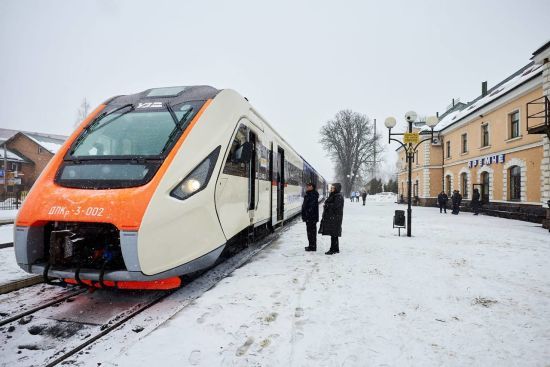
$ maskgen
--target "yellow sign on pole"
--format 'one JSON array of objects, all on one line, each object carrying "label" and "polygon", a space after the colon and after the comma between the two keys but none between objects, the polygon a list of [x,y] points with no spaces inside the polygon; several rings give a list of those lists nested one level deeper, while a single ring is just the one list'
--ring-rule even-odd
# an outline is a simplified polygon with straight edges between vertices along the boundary
[{"label": "yellow sign on pole", "polygon": [[420,140],[419,133],[404,133],[404,137],[403,142],[406,144],[417,144]]}]

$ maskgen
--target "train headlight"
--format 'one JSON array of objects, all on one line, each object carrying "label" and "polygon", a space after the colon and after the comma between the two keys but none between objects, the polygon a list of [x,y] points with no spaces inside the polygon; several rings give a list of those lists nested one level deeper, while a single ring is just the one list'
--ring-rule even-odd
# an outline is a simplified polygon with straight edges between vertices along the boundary
[{"label": "train headlight", "polygon": [[206,187],[212,174],[214,168],[221,148],[221,146],[219,146],[211,153],[171,191],[170,195],[180,200],[184,200],[200,191]]}]

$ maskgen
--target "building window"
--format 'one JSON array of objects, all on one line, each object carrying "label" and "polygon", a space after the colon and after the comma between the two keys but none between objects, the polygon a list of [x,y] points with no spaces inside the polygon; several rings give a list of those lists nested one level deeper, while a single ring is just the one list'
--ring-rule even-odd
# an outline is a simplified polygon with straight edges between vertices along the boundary
[{"label": "building window", "polygon": [[489,146],[489,128],[488,124],[484,124],[482,125],[481,126],[481,147],[485,147]]},{"label": "building window", "polygon": [[465,172],[461,174],[461,188],[462,194],[464,198],[468,197],[468,183],[467,172],[466,174]]},{"label": "building window", "polygon": [[468,151],[467,136],[466,132],[464,135],[463,133],[461,139],[462,143],[461,146],[462,144],[461,150],[462,148],[462,153],[467,153]]},{"label": "building window", "polygon": [[14,172],[18,171],[18,165],[17,163],[13,163],[12,161],[11,166],[11,171]]},{"label": "building window", "polygon": [[43,151],[43,149],[40,145],[38,148],[38,154],[41,154]]},{"label": "building window", "polygon": [[449,175],[448,174],[445,178],[445,187],[447,195],[450,197],[451,193],[451,176]]},{"label": "building window", "polygon": [[418,167],[419,164],[418,156],[419,157],[418,151],[419,150],[415,151],[415,162]]},{"label": "building window", "polygon": [[516,111],[509,115],[510,133],[510,139],[516,138],[520,136],[520,128],[519,111]]},{"label": "building window", "polygon": [[521,168],[518,166],[512,166],[509,170],[510,191],[509,194],[510,200],[517,200],[517,201],[521,200]]},{"label": "building window", "polygon": [[451,157],[451,146],[450,141],[447,141],[446,144],[446,157],[449,158]]}]

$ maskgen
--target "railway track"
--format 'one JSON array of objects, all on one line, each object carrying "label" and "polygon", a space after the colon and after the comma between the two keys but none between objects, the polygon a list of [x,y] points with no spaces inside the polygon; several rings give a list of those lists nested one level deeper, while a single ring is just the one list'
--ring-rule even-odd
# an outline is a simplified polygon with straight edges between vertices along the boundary
[{"label": "railway track", "polygon": [[[233,271],[243,266],[284,232],[286,226],[250,245],[244,250],[224,262],[189,281],[183,288],[168,292],[143,292],[132,295],[119,291],[105,292],[100,291],[85,293],[88,289],[80,289],[70,294],[62,295],[23,312],[18,313],[0,321],[0,330],[4,330],[0,337],[0,354],[7,356],[0,364],[5,363],[10,366],[25,365],[53,366],[78,361],[82,358],[91,357],[86,354],[93,348],[101,348],[112,343],[126,342],[130,339],[134,340],[154,330],[229,275]],[[107,316],[101,322],[86,320],[92,313],[109,313],[109,309],[120,307],[119,311]],[[21,324],[21,320],[30,315],[34,315],[31,322]],[[7,327],[17,329],[12,336],[5,332]],[[161,306],[161,301],[170,297],[170,302],[165,306]],[[132,325],[138,325],[145,331],[132,329]],[[127,296],[121,307],[116,303]]]},{"label": "railway track", "polygon": [[15,321],[22,319],[23,317],[31,315],[41,310],[55,305],[65,301],[74,297],[87,291],[87,289],[77,289],[77,290],[66,295],[59,296],[49,301],[40,304],[39,306],[33,307],[29,309],[11,316],[5,318],[0,320],[0,327]]},{"label": "railway track", "polygon": [[9,243],[4,243],[0,244],[0,249],[12,247],[14,246],[13,242],[7,242]]},{"label": "railway track", "polygon": [[100,328],[100,332],[74,347],[46,364],[45,367],[51,367],[55,366],[69,358],[103,337],[112,332],[128,321],[173,293],[175,291],[169,291],[157,297],[143,305],[139,305],[136,309],[131,311],[126,315],[111,323],[112,324],[107,324]]}]

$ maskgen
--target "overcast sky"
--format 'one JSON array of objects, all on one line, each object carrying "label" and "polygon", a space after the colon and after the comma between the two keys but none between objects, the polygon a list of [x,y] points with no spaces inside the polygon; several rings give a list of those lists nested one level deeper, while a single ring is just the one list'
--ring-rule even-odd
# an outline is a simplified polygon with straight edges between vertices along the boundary
[{"label": "overcast sky", "polygon": [[[442,112],[454,96],[468,102],[480,93],[482,80],[487,80],[490,87],[529,62],[532,52],[550,38],[550,0],[370,1],[206,1],[92,1],[0,0],[0,127],[69,135],[74,125],[78,107],[85,96],[95,107],[110,96],[135,93],[152,87],[203,84],[234,89],[246,97],[299,152],[328,178],[333,176],[333,167],[318,143],[320,127],[340,109],[348,108],[378,120],[379,131],[386,132],[382,122],[390,114],[402,120],[405,112],[412,109],[424,116]],[[385,140],[385,171],[393,168],[395,144],[388,148]]]}]

